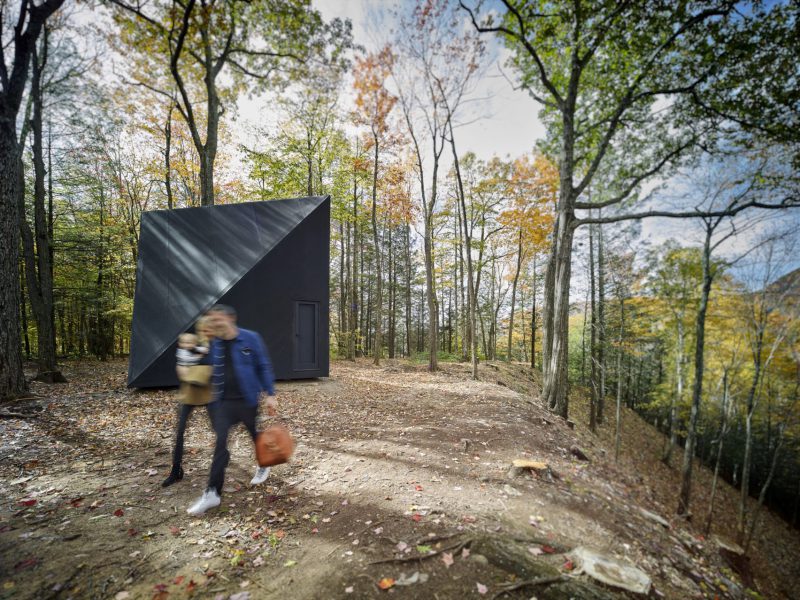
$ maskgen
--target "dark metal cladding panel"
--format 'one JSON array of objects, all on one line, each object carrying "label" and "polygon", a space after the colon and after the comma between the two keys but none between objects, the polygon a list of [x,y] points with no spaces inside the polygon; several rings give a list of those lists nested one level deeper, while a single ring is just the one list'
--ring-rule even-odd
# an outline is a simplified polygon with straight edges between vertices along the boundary
[{"label": "dark metal cladding panel", "polygon": [[[306,198],[150,212],[143,214],[129,364],[128,385],[134,387],[153,387],[175,385],[174,354],[178,335],[192,328],[193,323],[206,309],[233,294],[231,304],[243,315],[259,312],[260,331],[269,345],[266,322],[293,321],[292,317],[283,313],[283,303],[279,296],[292,293],[313,293],[321,303],[320,338],[324,338],[324,375],[327,375],[328,313],[329,197]],[[320,279],[311,286],[297,286],[292,282],[306,280],[306,261]],[[296,243],[297,237],[303,240],[301,247],[287,253],[279,248]],[[275,370],[278,378],[292,378],[293,373]],[[241,287],[247,294],[233,293],[245,280],[250,281]],[[277,250],[281,260],[266,260]],[[272,266],[268,269],[260,265],[266,261]],[[248,327],[247,323],[240,317],[241,326]],[[319,376],[308,372],[305,377]],[[295,241],[284,243],[288,237]]]},{"label": "dark metal cladding panel", "polygon": [[[327,376],[329,372],[329,318],[329,217],[330,202],[326,201],[293,230],[220,299],[220,303],[231,305],[237,310],[239,326],[260,332],[269,350],[277,379],[291,379]],[[320,307],[317,354],[319,358],[318,368],[313,370],[295,370],[295,305],[297,301],[318,302]]]},{"label": "dark metal cladding panel", "polygon": [[[145,212],[142,217],[137,268],[136,284],[131,337],[131,350],[129,358],[129,385],[132,380],[132,376],[143,371],[154,355],[160,353],[163,342],[158,335],[153,335],[155,315],[161,315],[168,294],[167,282],[163,274],[168,270],[169,243],[169,229],[167,212]],[[160,316],[157,321],[162,322]]]}]

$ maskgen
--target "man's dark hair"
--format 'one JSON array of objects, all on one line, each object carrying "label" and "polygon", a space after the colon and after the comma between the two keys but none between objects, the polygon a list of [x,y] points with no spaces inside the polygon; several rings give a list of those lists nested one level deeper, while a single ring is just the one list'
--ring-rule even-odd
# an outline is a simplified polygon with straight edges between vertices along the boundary
[{"label": "man's dark hair", "polygon": [[237,316],[236,310],[232,307],[228,305],[220,304],[216,304],[209,309],[208,313],[220,312],[235,319]]}]

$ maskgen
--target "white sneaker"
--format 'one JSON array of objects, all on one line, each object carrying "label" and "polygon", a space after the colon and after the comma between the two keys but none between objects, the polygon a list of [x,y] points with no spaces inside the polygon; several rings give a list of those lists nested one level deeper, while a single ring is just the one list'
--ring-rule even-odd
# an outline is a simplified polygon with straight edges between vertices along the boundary
[{"label": "white sneaker", "polygon": [[258,467],[254,476],[249,485],[257,485],[263,483],[268,477],[270,473],[271,467]]},{"label": "white sneaker", "polygon": [[193,516],[198,516],[204,514],[208,509],[216,507],[220,505],[221,499],[216,490],[210,489],[205,491],[201,497],[197,502],[187,509],[187,513]]}]

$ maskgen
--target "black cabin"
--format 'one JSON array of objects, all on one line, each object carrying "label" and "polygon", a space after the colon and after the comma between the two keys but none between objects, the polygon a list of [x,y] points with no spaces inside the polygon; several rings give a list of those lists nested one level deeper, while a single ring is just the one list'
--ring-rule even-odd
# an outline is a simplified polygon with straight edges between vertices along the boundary
[{"label": "black cabin", "polygon": [[127,386],[140,388],[178,385],[175,369],[176,340],[180,334],[192,330],[196,320],[212,305],[219,303],[231,305],[237,310],[239,326],[259,332],[264,338],[278,379],[295,379],[327,376],[329,371],[329,353],[328,349],[330,197],[326,196],[145,212],[141,224]]}]

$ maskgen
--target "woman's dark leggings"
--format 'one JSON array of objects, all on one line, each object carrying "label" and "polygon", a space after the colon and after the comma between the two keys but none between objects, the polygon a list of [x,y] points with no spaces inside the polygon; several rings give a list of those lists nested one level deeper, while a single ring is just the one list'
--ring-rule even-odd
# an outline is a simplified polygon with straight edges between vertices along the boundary
[{"label": "woman's dark leggings", "polygon": [[[178,410],[178,421],[175,445],[173,455],[173,469],[176,470],[181,466],[183,456],[184,444],[184,435],[189,416],[195,408],[202,408],[200,406],[185,404],[180,404]],[[211,421],[211,416],[209,412],[209,418]],[[204,408],[208,409],[208,404]]]}]

